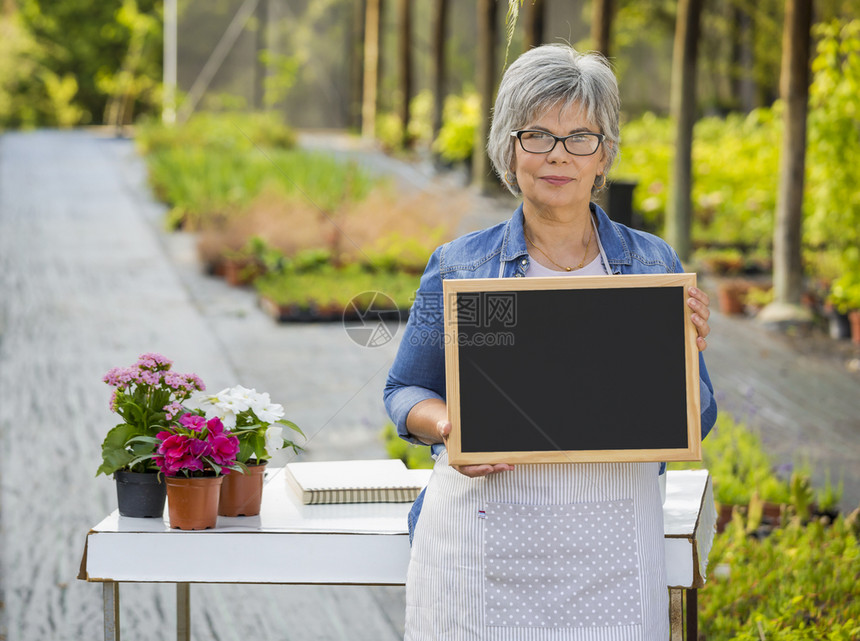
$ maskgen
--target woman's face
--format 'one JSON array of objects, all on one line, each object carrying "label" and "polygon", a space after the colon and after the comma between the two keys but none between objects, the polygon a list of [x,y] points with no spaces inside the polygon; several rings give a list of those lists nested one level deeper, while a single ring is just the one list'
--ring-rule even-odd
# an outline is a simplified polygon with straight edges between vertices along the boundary
[{"label": "woman's face", "polygon": [[[564,216],[565,210],[575,215],[587,209],[596,176],[604,172],[605,155],[602,142],[596,153],[589,156],[571,155],[560,141],[550,153],[531,153],[524,151],[519,141],[515,141],[515,151],[514,168],[517,182],[523,194],[525,210],[547,214],[554,211]],[[600,133],[594,124],[586,120],[575,103],[566,109],[561,105],[555,106],[522,129],[545,131],[560,136],[586,132]]]}]

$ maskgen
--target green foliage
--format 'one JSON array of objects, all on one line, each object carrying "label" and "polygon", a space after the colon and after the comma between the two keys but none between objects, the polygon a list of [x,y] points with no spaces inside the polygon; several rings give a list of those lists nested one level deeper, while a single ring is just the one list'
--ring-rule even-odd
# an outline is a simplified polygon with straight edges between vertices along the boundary
[{"label": "green foliage", "polygon": [[705,248],[696,251],[693,258],[695,263],[700,267],[712,274],[723,275],[737,275],[743,272],[745,267],[745,258],[743,252],[735,247],[725,248],[709,249]]},{"label": "green foliage", "polygon": [[271,109],[284,100],[295,83],[300,64],[299,58],[295,56],[288,56],[269,50],[261,51],[259,56],[261,63],[266,66],[267,74],[264,80],[264,103],[267,108]]},{"label": "green foliage", "polygon": [[790,502],[791,496],[789,484],[774,474],[772,462],[766,453],[758,436],[749,430],[741,423],[735,422],[727,413],[721,413],[712,431],[703,442],[703,462],[693,464],[670,464],[670,469],[694,467],[708,469],[713,477],[716,502],[731,505],[746,505],[755,493],[763,500],[782,504]]},{"label": "green foliage", "polygon": [[410,469],[429,469],[433,467],[435,462],[430,455],[430,447],[412,444],[400,438],[393,423],[389,422],[383,428],[381,435],[389,458],[402,460]]},{"label": "green foliage", "polygon": [[[155,470],[154,465],[150,463],[136,462],[143,457],[149,459],[153,451],[153,444],[139,440],[149,432],[153,432],[152,429],[144,429],[139,426],[126,423],[122,423],[117,425],[108,432],[102,444],[102,463],[97,470],[97,474],[109,475],[119,470],[131,469],[134,461],[137,468],[132,471]],[[161,423],[153,423],[151,427],[158,428],[163,427],[166,423],[161,412]]]},{"label": "green foliage", "polygon": [[401,270],[413,274],[422,274],[425,267],[433,250],[448,239],[445,227],[438,227],[427,231],[420,237],[411,236],[407,237],[395,232],[388,234],[377,239],[373,245],[362,252],[365,264],[374,271],[380,272]]},{"label": "green foliage", "polygon": [[[156,88],[161,76],[161,55],[160,2],[156,0],[107,0],[95,3],[90,0],[23,0],[18,4],[22,28],[26,31],[26,38],[37,46],[10,64],[31,67],[35,63],[42,72],[29,76],[30,87],[19,87],[25,95],[47,97],[47,103],[37,102],[33,109],[13,98],[19,106],[9,126],[32,125],[66,125],[101,121],[109,94],[116,90],[125,96],[124,112],[128,114],[140,109],[152,109],[157,98]],[[141,38],[140,25],[147,22],[145,43]],[[45,70],[61,82],[45,80]]]},{"label": "green foliage", "polygon": [[807,203],[809,214],[804,228],[811,242],[825,244],[838,250],[843,257],[843,270],[860,270],[860,258],[857,254],[860,243],[860,191],[857,187],[856,169],[860,164],[860,63],[860,19],[847,22],[832,22],[815,26],[815,33],[819,38],[815,57],[812,64],[813,80],[810,89],[810,98]]},{"label": "green foliage", "polygon": [[51,62],[57,51],[56,47],[39,43],[17,14],[13,13],[8,15],[0,15],[0,128],[32,127],[37,125],[70,126],[78,123],[84,117],[84,112],[75,102],[79,87],[74,75],[67,73],[61,75],[51,69]]},{"label": "green foliage", "polygon": [[340,162],[329,155],[285,148],[294,143],[293,132],[272,114],[197,114],[187,124],[170,127],[151,122],[140,129],[139,146],[145,151],[151,182],[157,194],[171,206],[169,225],[173,227],[183,224],[196,228],[205,226],[207,219],[223,215],[247,205],[266,189],[285,198],[299,198],[309,201],[322,212],[333,212],[343,205],[364,199],[375,182],[357,164]]},{"label": "green foliage", "polygon": [[443,124],[436,140],[433,144],[433,148],[445,161],[453,163],[461,161],[466,161],[470,158],[474,147],[477,127],[481,117],[480,106],[480,97],[478,93],[470,90],[459,96],[453,95],[446,98],[443,110]]},{"label": "green foliage", "polygon": [[429,89],[425,89],[412,98],[410,105],[410,113],[409,134],[410,140],[420,143],[431,143],[433,134],[432,126],[433,104],[433,93]]},{"label": "green foliage", "polygon": [[102,66],[96,78],[96,88],[109,97],[105,110],[104,119],[105,124],[123,125],[133,122],[136,102],[152,108],[158,107],[161,66],[157,52],[152,49],[161,46],[162,16],[141,11],[136,0],[123,0],[122,7],[116,11],[116,24],[128,33],[128,45],[119,67],[115,69]]},{"label": "green foliage", "polygon": [[142,119],[136,128],[135,139],[138,148],[143,154],[192,147],[200,147],[209,150],[237,153],[250,153],[255,147],[288,149],[295,146],[295,132],[287,126],[280,115],[274,112],[252,113],[229,112],[225,113],[195,112],[185,123],[169,126],[154,118]]},{"label": "green foliage", "polygon": [[[712,117],[697,121],[694,132],[693,159],[694,185],[692,195],[694,211],[693,238],[698,244],[714,242],[754,246],[771,244],[778,172],[778,158],[781,136],[778,109],[758,109],[745,116],[733,114],[724,119]],[[658,230],[663,226],[669,193],[668,187],[674,150],[670,120],[648,114],[623,126],[620,162],[614,172],[617,177],[638,181],[639,185],[634,193],[634,206],[648,226]]]},{"label": "green foliage", "polygon": [[741,517],[736,513],[734,520],[723,534],[716,537],[709,561],[711,578],[700,594],[699,614],[700,634],[710,640],[729,640],[759,641],[764,638],[776,641],[850,641],[860,636],[860,601],[856,597],[856,580],[860,572],[860,551],[858,547],[856,513],[848,518],[839,517],[829,526],[817,519],[803,526],[797,518],[786,527],[777,529],[762,541],[748,535]]},{"label": "green foliage", "polygon": [[364,292],[381,292],[393,300],[399,309],[408,309],[411,305],[419,280],[417,276],[397,271],[375,272],[357,264],[351,264],[340,267],[325,263],[313,269],[300,270],[291,265],[280,272],[267,274],[256,280],[254,285],[258,293],[279,305],[290,306],[305,310],[312,308],[343,311],[356,296]]},{"label": "green foliage", "polygon": [[[857,97],[860,93],[860,20],[819,24],[814,31],[819,38],[813,68],[808,126],[807,174],[804,219],[804,243],[810,247],[827,247],[827,251],[841,257],[837,275],[845,274],[837,298],[852,290],[851,285],[858,277],[851,274],[860,271],[860,191],[856,187],[855,167],[860,166],[860,109]],[[770,109],[758,109],[745,116],[733,113],[725,118],[707,117],[695,123],[693,157],[694,186],[692,194],[694,213],[692,234],[695,244],[734,244],[765,249],[772,243],[782,129],[782,105],[778,102]],[[621,156],[615,175],[640,183],[634,195],[634,205],[648,227],[659,231],[664,221],[673,148],[670,120],[648,114],[623,126]],[[809,269],[818,270],[822,261],[816,257],[806,262]]]},{"label": "green foliage", "polygon": [[394,112],[377,113],[375,125],[375,132],[376,138],[382,145],[385,150],[390,152],[400,150],[403,146],[403,125],[400,117]]},{"label": "green foliage", "polygon": [[837,279],[833,283],[831,287],[828,299],[836,308],[839,312],[844,314],[854,310],[860,310],[860,260],[856,263],[846,266],[846,271]]},{"label": "green foliage", "polygon": [[386,150],[394,152],[403,149],[406,142],[410,144],[416,143],[427,144],[432,140],[432,122],[433,96],[431,90],[424,90],[412,98],[410,105],[410,119],[408,129],[408,139],[404,137],[402,121],[398,113],[390,112],[377,114],[376,123],[376,137]]}]

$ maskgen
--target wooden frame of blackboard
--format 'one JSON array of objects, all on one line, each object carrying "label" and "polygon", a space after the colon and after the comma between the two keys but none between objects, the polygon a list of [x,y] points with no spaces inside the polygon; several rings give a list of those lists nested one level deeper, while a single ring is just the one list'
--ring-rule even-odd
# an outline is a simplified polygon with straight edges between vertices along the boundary
[{"label": "wooden frame of blackboard", "polygon": [[449,464],[663,461],[701,461],[699,364],[695,330],[687,303],[688,289],[696,284],[696,274],[680,274],[444,280],[445,352],[448,414],[452,427],[447,443]]}]

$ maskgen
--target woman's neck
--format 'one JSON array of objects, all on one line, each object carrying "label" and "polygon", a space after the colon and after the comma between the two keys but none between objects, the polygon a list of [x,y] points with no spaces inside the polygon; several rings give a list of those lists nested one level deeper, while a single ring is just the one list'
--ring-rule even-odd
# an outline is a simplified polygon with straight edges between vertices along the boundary
[{"label": "woman's neck", "polygon": [[558,271],[569,271],[593,259],[599,252],[591,217],[590,209],[575,212],[537,211],[524,206],[524,229],[528,250],[533,259],[550,269]]}]

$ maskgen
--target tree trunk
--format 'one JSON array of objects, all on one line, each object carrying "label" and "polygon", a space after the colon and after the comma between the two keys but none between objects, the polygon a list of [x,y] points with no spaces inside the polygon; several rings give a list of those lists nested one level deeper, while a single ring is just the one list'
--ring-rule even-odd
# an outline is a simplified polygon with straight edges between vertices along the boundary
[{"label": "tree trunk", "polygon": [[402,144],[408,147],[410,143],[409,127],[410,119],[410,104],[412,97],[411,33],[411,11],[412,0],[399,0],[399,36],[398,49],[399,81],[401,92],[401,99],[399,113],[402,126]]},{"label": "tree trunk", "polygon": [[596,51],[598,51],[608,58],[610,54],[610,42],[613,8],[613,4],[612,0],[593,0],[592,11],[591,37],[592,45]]},{"label": "tree trunk", "polygon": [[692,191],[692,142],[696,108],[696,63],[701,11],[703,0],[679,0],[674,43],[671,84],[670,109],[675,128],[675,152],[671,190],[667,209],[666,232],[667,240],[675,249],[682,261],[688,259],[691,251]]},{"label": "tree trunk", "polygon": [[732,63],[732,80],[733,94],[736,98],[738,108],[742,111],[748,113],[756,107],[756,88],[754,78],[753,20],[745,7],[736,5],[732,10],[734,21],[733,30]]},{"label": "tree trunk", "polygon": [[163,11],[163,77],[162,120],[164,124],[173,125],[176,120],[176,101],[178,58],[177,0],[164,0]]},{"label": "tree trunk", "polygon": [[781,97],[785,103],[783,145],[780,161],[780,175],[776,209],[776,224],[774,234],[774,302],[796,305],[800,303],[802,288],[801,239],[805,160],[807,107],[809,88],[809,59],[812,0],[786,0],[786,6],[780,86]]},{"label": "tree trunk", "polygon": [[496,57],[495,53],[497,40],[496,11],[497,4],[495,0],[478,0],[477,30],[478,38],[476,74],[476,84],[481,100],[481,116],[476,132],[476,136],[472,158],[472,179],[474,184],[480,188],[482,192],[490,192],[497,185],[491,163],[487,154],[486,146],[490,125],[490,115],[494,100],[496,85]]},{"label": "tree trunk", "polygon": [[531,2],[527,2],[524,23],[524,37],[523,50],[526,51],[534,47],[539,46],[544,43],[545,33],[545,10],[546,4],[545,0],[534,0]]},{"label": "tree trunk", "polygon": [[364,50],[364,61],[362,115],[362,124],[361,128],[362,136],[366,138],[375,138],[375,125],[377,110],[380,29],[381,6],[382,0],[366,0]]},{"label": "tree trunk", "polygon": [[261,0],[257,6],[256,12],[256,34],[254,72],[254,84],[253,105],[255,110],[262,110],[266,109],[265,98],[265,80],[268,70],[262,54],[268,49],[268,15],[269,11],[268,0]]},{"label": "tree trunk", "polygon": [[351,44],[350,49],[352,53],[350,67],[350,99],[348,121],[350,127],[360,131],[362,124],[362,97],[364,62],[364,19],[366,12],[366,0],[358,0],[354,6],[354,23],[351,30]]},{"label": "tree trunk", "polygon": [[446,93],[446,76],[447,72],[445,50],[447,27],[447,20],[449,0],[437,0],[436,10],[436,20],[434,24],[433,43],[433,58],[434,64],[433,68],[434,102],[433,139],[435,140],[438,135],[443,123],[443,110]]}]

